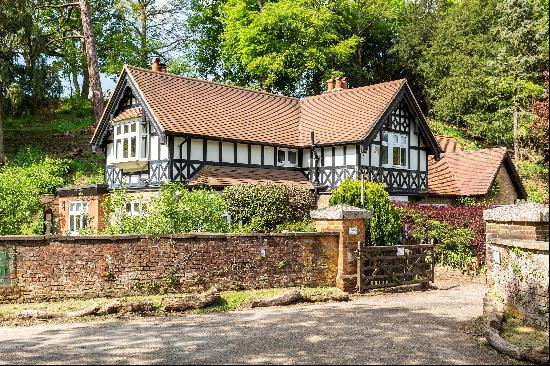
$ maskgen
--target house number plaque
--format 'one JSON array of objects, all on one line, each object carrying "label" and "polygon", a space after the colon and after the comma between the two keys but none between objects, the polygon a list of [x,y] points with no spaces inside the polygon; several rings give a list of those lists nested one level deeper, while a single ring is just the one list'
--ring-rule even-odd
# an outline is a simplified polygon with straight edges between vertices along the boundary
[{"label": "house number plaque", "polygon": [[356,235],[358,234],[358,230],[357,227],[349,227],[349,235]]}]

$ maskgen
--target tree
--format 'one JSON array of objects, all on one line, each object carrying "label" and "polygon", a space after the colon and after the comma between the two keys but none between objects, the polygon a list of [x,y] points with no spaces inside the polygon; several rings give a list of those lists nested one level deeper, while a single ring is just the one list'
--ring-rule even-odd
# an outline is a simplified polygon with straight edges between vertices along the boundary
[{"label": "tree", "polygon": [[497,22],[494,30],[499,46],[496,62],[492,64],[494,72],[494,83],[500,89],[511,94],[511,106],[513,114],[513,134],[514,156],[517,161],[520,151],[519,140],[519,115],[521,111],[526,112],[527,107],[532,104],[534,100],[542,96],[543,88],[538,79],[548,62],[548,57],[544,55],[544,45],[548,43],[548,22],[547,13],[538,1],[532,0],[503,0],[497,4]]},{"label": "tree", "polygon": [[[174,0],[165,1],[151,0],[115,0],[114,9],[117,19],[122,24],[118,25],[124,33],[118,35],[117,45],[122,45],[130,55],[134,66],[148,67],[150,55],[162,55],[166,56],[171,52],[180,50],[185,38],[183,34],[181,14],[183,7],[180,1]],[[115,55],[109,62],[115,62],[121,55]],[[118,66],[116,72],[121,71]],[[111,41],[117,38],[111,37]]]},{"label": "tree", "polygon": [[95,36],[92,24],[90,11],[87,0],[79,0],[79,4],[82,22],[83,37],[86,49],[88,68],[94,113],[94,120],[96,125],[99,123],[104,107],[103,91],[102,90],[99,69],[99,64],[97,54]]},{"label": "tree", "polygon": [[[287,94],[319,94],[324,77],[340,72],[332,66],[345,62],[354,51],[361,38],[354,35],[346,38],[340,36],[339,28],[345,26],[340,17],[323,4],[304,0],[295,1],[285,0],[264,3],[248,0],[229,0],[222,8],[223,13],[222,22],[224,29],[222,36],[222,59],[225,67],[231,68],[235,67],[244,69],[245,73],[264,90],[281,92]],[[300,83],[305,81],[303,85],[300,91]]]},{"label": "tree", "polygon": [[400,15],[397,30],[397,39],[390,52],[392,58],[395,66],[393,71],[396,78],[401,78],[406,77],[409,84],[413,90],[416,98],[423,110],[427,114],[429,105],[426,94],[426,82],[422,71],[420,65],[423,59],[424,52],[431,46],[437,25],[441,18],[444,16],[448,6],[448,0],[419,0],[421,1],[407,2]]}]

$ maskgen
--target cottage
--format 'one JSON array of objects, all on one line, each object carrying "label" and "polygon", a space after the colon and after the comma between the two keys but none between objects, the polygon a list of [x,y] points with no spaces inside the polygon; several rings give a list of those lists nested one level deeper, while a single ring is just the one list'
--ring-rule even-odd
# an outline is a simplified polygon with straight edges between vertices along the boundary
[{"label": "cottage", "polygon": [[434,204],[451,204],[461,197],[471,197],[474,201],[495,204],[513,204],[518,199],[526,199],[527,195],[512,161],[504,147],[464,151],[461,145],[455,140],[451,138],[435,136],[442,151],[439,161],[430,157],[428,161],[428,174],[430,178],[428,192],[422,202]]},{"label": "cottage", "polygon": [[[429,194],[428,168],[430,159],[440,160],[440,148],[405,79],[349,89],[346,77],[328,80],[326,93],[301,99],[169,74],[156,57],[150,70],[125,65],[91,141],[92,150],[105,152],[105,187],[96,186],[59,189],[60,231],[73,233],[85,223],[85,218],[100,222],[100,192],[123,186],[142,195],[154,194],[164,182],[181,182],[190,187],[207,186],[219,189],[232,184],[264,182],[302,185],[316,192],[320,206],[326,205],[330,192],[348,177],[384,183],[392,199],[403,201],[419,201]],[[129,210],[139,212],[141,202],[130,204]]]}]

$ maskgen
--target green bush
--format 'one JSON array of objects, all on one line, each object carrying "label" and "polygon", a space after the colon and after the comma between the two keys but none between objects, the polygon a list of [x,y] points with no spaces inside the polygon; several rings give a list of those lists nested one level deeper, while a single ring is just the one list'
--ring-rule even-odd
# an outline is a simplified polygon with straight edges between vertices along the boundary
[{"label": "green bush", "polygon": [[[389,200],[389,196],[381,184],[365,181],[364,188],[365,208],[372,212],[372,218],[366,222],[367,238],[370,240],[369,245],[391,245],[398,244],[401,238],[402,226],[399,216]],[[329,205],[344,204],[361,207],[361,181],[347,178],[343,181],[341,185],[333,191],[329,200]]]},{"label": "green bush", "polygon": [[[476,254],[476,234],[474,230],[477,226],[470,223],[472,216],[477,218],[480,215],[473,215],[477,212],[484,212],[476,207],[471,206],[455,208],[453,207],[441,207],[437,208],[428,206],[422,208],[428,212],[415,211],[418,207],[413,208],[409,207],[398,207],[397,209],[407,229],[409,237],[419,241],[429,242],[433,241],[435,246],[436,262],[440,264],[460,269],[465,272],[478,272],[482,263]],[[455,215],[457,220],[461,218],[464,224],[469,223],[470,227],[464,227],[457,224],[453,224],[430,218],[429,213],[435,211],[443,219],[454,221]]]},{"label": "green bush", "polygon": [[315,203],[314,198],[309,190],[297,186],[287,185],[263,184],[250,184],[246,185],[238,185],[225,188],[223,192],[223,196],[233,223],[241,226],[240,231],[259,232],[269,232],[276,231],[285,225],[297,223],[309,219],[309,211],[313,208]]},{"label": "green bush", "polygon": [[43,224],[42,219],[40,200],[40,195],[54,193],[56,188],[66,184],[68,167],[67,161],[49,158],[36,149],[28,149],[19,153],[13,161],[0,169],[0,235],[10,235],[40,233]]},{"label": "green bush", "polygon": [[142,216],[131,216],[126,209],[126,205],[137,198],[131,196],[123,189],[115,190],[104,203],[104,216],[105,232],[110,234],[125,233],[170,234],[193,232],[228,232],[229,226],[223,216],[225,212],[225,206],[222,196],[218,193],[210,189],[190,190],[183,185],[178,183],[169,183],[162,186],[159,191],[159,196],[151,198],[144,207]]}]

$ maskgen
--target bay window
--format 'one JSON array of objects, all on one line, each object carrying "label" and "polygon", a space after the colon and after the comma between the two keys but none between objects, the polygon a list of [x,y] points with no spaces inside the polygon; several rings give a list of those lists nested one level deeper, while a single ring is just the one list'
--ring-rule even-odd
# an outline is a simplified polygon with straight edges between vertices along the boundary
[{"label": "bay window", "polygon": [[278,148],[277,151],[277,165],[280,166],[291,167],[295,167],[297,166],[298,154],[297,150],[284,148]]},{"label": "bay window", "polygon": [[408,136],[404,134],[388,132],[382,132],[381,160],[382,166],[386,167],[401,168],[407,168],[408,164],[407,160],[408,154]]},{"label": "bay window", "polygon": [[120,165],[119,167],[127,170],[143,168],[143,164],[133,164],[131,163],[147,160],[148,144],[148,123],[142,123],[141,119],[135,119],[116,124],[114,127],[114,145],[115,165]]}]

